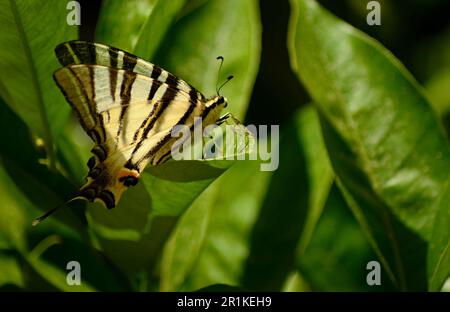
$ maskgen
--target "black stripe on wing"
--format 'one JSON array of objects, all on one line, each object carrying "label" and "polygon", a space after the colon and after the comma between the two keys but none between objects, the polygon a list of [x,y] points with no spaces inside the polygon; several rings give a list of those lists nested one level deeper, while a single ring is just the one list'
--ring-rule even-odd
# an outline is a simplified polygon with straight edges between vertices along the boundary
[{"label": "black stripe on wing", "polygon": [[[160,101],[155,104],[155,108],[147,117],[141,125],[144,129],[142,134],[139,140],[131,154],[130,161],[142,146],[144,142],[148,137],[148,135],[153,128],[155,124],[164,111],[168,106],[175,98],[178,93],[176,89],[167,88],[164,93]],[[190,108],[194,108],[196,103],[190,102]],[[137,135],[142,128],[139,128],[135,135],[137,140]]]},{"label": "black stripe on wing", "polygon": [[[141,163],[155,156],[160,149],[168,142],[172,139],[172,134],[170,130],[169,133],[165,135],[162,139],[158,141],[158,143],[154,146],[140,159],[136,162],[136,166],[139,167]],[[174,127],[177,126],[185,124],[188,119],[194,111],[195,107],[194,105],[190,105],[188,109],[174,126]]]},{"label": "black stripe on wing", "polygon": [[55,49],[56,55],[61,65],[65,66],[77,64],[95,64],[105,66],[109,66],[116,69],[122,69],[134,72],[168,84],[172,87],[179,89],[187,93],[196,93],[195,97],[205,99],[204,96],[188,83],[160,67],[142,59],[132,54],[122,50],[102,44],[77,40],[59,44]]},{"label": "black stripe on wing", "polygon": [[[116,137],[117,141],[123,129],[125,115],[128,109],[130,103],[132,87],[134,82],[136,78],[136,74],[132,72],[126,71],[124,74],[120,90],[120,98],[121,110],[119,120],[119,125]],[[124,136],[127,131],[123,131]],[[122,138],[125,140],[125,137]]]},{"label": "black stripe on wing", "polygon": [[[80,123],[83,128],[93,141],[98,144],[102,142],[105,136],[100,134],[98,130],[98,118],[93,106],[89,104],[90,100],[83,83],[75,71],[70,66],[63,69],[65,74],[60,78],[64,81],[60,81],[57,77],[56,72],[53,76],[54,79],[67,101],[75,112]],[[81,100],[77,102],[73,94],[71,96],[68,92],[74,90],[75,87],[81,96]],[[89,67],[88,71],[90,78],[89,80],[93,81],[93,75],[91,70]],[[72,79],[77,82],[74,84],[69,84],[66,79]],[[94,86],[92,81],[90,88],[94,96]],[[105,133],[101,130],[102,134]]]},{"label": "black stripe on wing", "polygon": [[[156,158],[157,154],[156,156],[157,151],[155,151],[155,156],[153,160],[153,165],[159,165],[165,162],[169,159],[171,158],[172,147],[162,155],[159,156],[159,158]],[[216,105],[215,106],[214,104],[207,107],[205,107],[201,115],[202,120],[206,120],[213,109]],[[190,126],[190,132],[192,133],[196,124],[195,126],[195,123]],[[184,120],[182,120],[183,124],[185,122],[188,116],[185,118],[183,117]],[[180,145],[184,144],[184,140],[183,142],[179,143]],[[163,142],[161,146],[165,145],[164,144]],[[180,124],[181,120],[180,121],[178,124]]]}]

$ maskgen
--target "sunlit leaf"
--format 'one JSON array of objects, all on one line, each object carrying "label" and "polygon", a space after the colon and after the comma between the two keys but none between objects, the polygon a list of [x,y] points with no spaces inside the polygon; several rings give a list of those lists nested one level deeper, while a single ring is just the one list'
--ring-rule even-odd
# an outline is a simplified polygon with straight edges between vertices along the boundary
[{"label": "sunlit leaf", "polygon": [[146,59],[151,59],[170,26],[176,21],[176,17],[187,0],[174,0],[170,1],[158,0],[118,0],[108,0],[103,2],[101,12],[98,23],[96,36],[98,41],[104,43],[111,45],[136,54]]},{"label": "sunlit leaf", "polygon": [[294,0],[290,32],[290,44],[291,62],[319,108],[325,140],[332,164],[344,190],[344,195],[385,267],[387,273],[400,289],[424,289],[426,285],[425,276],[426,241],[430,239],[434,219],[439,208],[436,203],[441,194],[445,191],[444,187],[450,176],[450,149],[441,126],[417,83],[399,62],[378,43],[328,13],[313,0]]},{"label": "sunlit leaf", "polygon": [[[321,139],[318,118],[311,106],[300,112],[289,125],[282,129],[279,156],[280,167],[274,172],[262,172],[259,162],[239,162],[210,187],[194,204],[183,217],[166,248],[162,262],[162,290],[193,290],[204,287],[209,284],[222,283],[253,290],[281,290],[288,275],[295,267],[296,245],[307,246],[327,196],[332,178],[332,171]],[[309,235],[301,244],[300,240],[302,235]],[[308,223],[308,230],[302,226]],[[292,184],[292,179],[299,182]]]},{"label": "sunlit leaf", "polygon": [[0,0],[0,25],[3,30],[0,35],[0,46],[2,46],[0,61],[0,95],[22,120],[26,122],[30,129],[44,140],[50,162],[54,167],[55,163],[55,157],[53,149],[54,140],[58,137],[68,115],[69,107],[53,82],[52,74],[59,66],[53,51],[56,45],[65,41],[76,38],[77,26],[68,26],[66,19],[67,13],[66,2],[9,0]]},{"label": "sunlit leaf", "polygon": [[[119,205],[113,211],[107,211],[99,207],[93,207],[88,210],[88,219],[99,247],[133,280],[136,276],[151,269],[157,262],[159,254],[177,219],[210,183],[223,173],[233,162],[222,163],[203,161],[171,161],[161,166],[153,168],[149,167],[144,173],[140,184],[126,192]],[[232,111],[240,117],[245,111],[255,77],[258,63],[260,33],[257,7],[255,1],[216,1],[210,1],[194,10],[177,21],[169,31],[157,53],[156,63],[197,87],[200,92],[208,92],[214,90],[217,79],[218,62],[215,57],[222,54],[226,60],[222,73],[222,79],[231,72],[238,77],[222,91],[227,98]],[[218,24],[212,30],[202,26],[210,23]],[[147,28],[143,28],[141,36],[146,36]],[[222,45],[214,45],[213,41],[220,41]],[[171,17],[167,16],[167,23],[172,23]],[[197,40],[191,41],[193,32]],[[235,50],[239,46],[239,53]]]}]

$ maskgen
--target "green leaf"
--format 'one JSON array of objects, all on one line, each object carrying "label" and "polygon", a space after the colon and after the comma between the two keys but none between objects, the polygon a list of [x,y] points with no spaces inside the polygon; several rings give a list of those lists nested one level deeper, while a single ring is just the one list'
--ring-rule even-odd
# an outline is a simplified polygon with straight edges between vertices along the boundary
[{"label": "green leaf", "polygon": [[[123,291],[132,289],[125,276],[108,259],[83,240],[69,232],[58,231],[58,235],[44,231],[33,234],[33,236],[28,239],[37,245],[27,254],[27,260],[32,264],[45,267],[40,269],[35,269],[39,272],[42,271],[48,274],[44,268],[50,266],[56,269],[62,271],[66,276],[69,272],[66,267],[69,262],[76,261],[80,264],[81,270],[81,279],[82,285],[87,285],[91,288],[102,291]],[[54,280],[49,279],[53,284],[59,287],[59,283],[65,282],[65,276],[62,281],[58,279],[56,285]],[[48,279],[47,275],[42,277]],[[75,286],[72,290],[77,290]]]},{"label": "green leaf", "polygon": [[294,12],[291,20],[289,41],[292,65],[319,107],[325,140],[333,166],[338,177],[346,199],[382,261],[388,274],[401,289],[423,289],[425,285],[424,276],[426,241],[430,239],[434,219],[438,210],[436,202],[444,190],[444,186],[450,175],[450,149],[441,127],[418,85],[402,65],[379,44],[322,9],[314,0],[292,0]]},{"label": "green leaf", "polygon": [[447,183],[447,190],[442,194],[442,198],[437,204],[440,210],[436,216],[433,228],[432,239],[431,238],[428,254],[428,261],[429,289],[432,291],[439,291],[450,276],[450,208],[450,183]]},{"label": "green leaf", "polygon": [[[322,213],[330,191],[334,176],[323,140],[320,127],[319,119],[315,108],[311,105],[307,105],[297,113],[295,120],[297,131],[297,139],[301,148],[301,154],[297,153],[298,158],[301,159],[300,154],[304,158],[305,166],[304,172],[297,172],[298,175],[297,180],[304,181],[305,185],[301,197],[307,198],[306,207],[306,215],[303,222],[301,235],[296,249],[295,262],[298,263],[305,256],[310,257],[305,252],[315,235],[318,222],[322,217]],[[286,277],[282,291],[303,291],[309,289],[308,284],[298,270],[294,270]],[[289,183],[287,178],[284,183]],[[299,264],[296,264],[297,269]],[[295,145],[291,143],[290,146]]]},{"label": "green leaf", "polygon": [[43,261],[38,258],[27,258],[28,262],[31,267],[43,278],[47,280],[53,285],[62,291],[85,292],[91,292],[96,290],[92,286],[85,282],[82,282],[81,285],[69,285],[66,280],[67,271],[63,271],[59,268],[50,263]]},{"label": "green leaf", "polygon": [[296,251],[301,255],[307,247],[313,235],[314,230],[321,215],[331,187],[334,179],[334,175],[323,140],[318,116],[316,111],[313,106],[308,105],[299,112],[297,116],[297,123],[298,135],[305,157],[308,186],[308,209],[303,231]]},{"label": "green leaf", "polygon": [[309,291],[309,286],[304,279],[300,274],[299,271],[295,270],[297,271],[292,271],[288,276],[285,281],[282,290],[284,292],[300,292]]},{"label": "green leaf", "polygon": [[0,291],[5,290],[9,287],[18,287],[19,289],[24,288],[25,285],[24,278],[19,258],[14,253],[3,250],[0,249],[0,265],[1,269],[0,280]]},{"label": "green leaf", "polygon": [[[218,66],[216,56],[222,55],[225,59],[219,82],[231,73],[236,77],[223,91],[229,102],[229,110],[239,118],[244,116],[259,63],[260,39],[261,34],[257,1],[231,1],[223,2],[215,0],[198,7],[189,14],[183,17],[169,33],[158,52],[157,57],[165,67],[192,84],[205,94],[212,93],[215,88]],[[235,194],[225,191],[234,180],[233,176],[246,179],[248,171],[245,162],[238,162],[233,168],[211,186],[200,196],[182,219],[165,250],[162,262],[161,290],[179,290],[186,282],[185,289],[195,290],[213,283],[216,279],[205,280],[203,274],[210,276],[221,274],[220,270],[204,271],[200,264],[201,272],[191,276],[200,276],[199,281],[185,281],[197,260],[196,254],[204,243],[206,226],[210,227],[208,217],[213,210],[227,214],[226,204],[228,200],[223,200],[223,207],[219,200],[225,192],[234,198]],[[242,250],[236,247],[230,251],[229,257],[241,257]],[[235,278],[225,278],[218,281],[230,284],[237,283]],[[182,246],[191,251],[188,257],[183,257]],[[248,209],[242,209],[252,215],[254,207],[252,203]],[[247,248],[233,238],[237,235],[232,235],[230,242],[237,242],[241,248]],[[245,231],[245,225],[239,226],[238,234]],[[203,25],[212,25],[207,31]],[[196,39],[192,41],[192,34],[196,34]],[[175,47],[184,46],[183,51]],[[228,228],[218,227],[228,232]],[[237,268],[239,264],[232,267]]]},{"label": "green leaf", "polygon": [[53,149],[54,140],[58,135],[64,124],[69,111],[69,105],[65,104],[63,96],[56,87],[52,78],[52,74],[59,66],[53,51],[56,45],[76,37],[77,27],[67,25],[66,16],[68,12],[66,8],[66,2],[59,1],[55,3],[48,1],[0,0],[0,25],[3,30],[0,36],[0,46],[4,47],[1,52],[0,71],[0,95],[15,112],[29,127],[38,136],[43,138],[51,166],[55,166],[55,157]]},{"label": "green leaf", "polygon": [[136,54],[145,59],[152,59],[153,55],[167,31],[186,2],[186,0],[174,0],[170,1],[158,0],[126,0],[108,0],[103,2],[97,28],[96,36],[97,40]]},{"label": "green leaf", "polygon": [[[28,246],[29,244],[27,234],[31,227],[31,215],[30,211],[35,211],[30,204],[16,187],[14,183],[9,177],[3,167],[0,167],[0,195],[2,199],[2,203],[0,210],[2,217],[0,221],[0,229],[10,247],[17,251],[22,257],[28,260]],[[47,269],[53,265],[37,258],[35,261],[26,261],[45,278],[50,280],[55,286],[60,287],[60,286],[67,287],[65,280],[65,273],[63,279],[57,277],[55,274],[61,277],[63,273],[54,268]],[[18,274],[13,271],[15,263],[9,262],[4,265],[9,265],[11,270],[9,277],[4,277],[9,279]],[[2,266],[2,270],[6,268]]]},{"label": "green leaf", "polygon": [[92,155],[90,151],[93,144],[91,139],[84,131],[76,118],[73,116],[68,122],[64,130],[58,141],[59,152],[57,156],[61,164],[61,170],[65,176],[66,176],[74,183],[79,186],[85,183],[85,178],[88,171],[87,161]]},{"label": "green leaf", "polygon": [[162,257],[161,266],[161,274],[160,291],[177,291],[185,281],[186,278],[190,273],[197,260],[207,233],[208,225],[210,221],[211,210],[211,206],[210,202],[214,199],[211,192],[206,192],[199,197],[180,219],[174,231],[165,245]]},{"label": "green leaf", "polygon": [[[47,166],[41,163],[42,152],[32,139],[31,135],[24,122],[0,99],[0,140],[4,143],[0,145],[0,158],[8,177],[11,181],[20,191],[20,195],[17,195],[18,200],[27,199],[36,207],[40,208],[40,211],[34,210],[33,214],[28,215],[28,219],[27,224],[42,213],[59,204],[74,192],[74,187],[67,179],[56,172],[49,171]],[[74,209],[63,209],[54,215],[54,217],[71,226],[84,235],[87,233],[80,219],[82,211],[80,205],[74,205]],[[14,140],[10,139],[10,129],[14,129]],[[24,204],[23,200],[20,205]]]},{"label": "green leaf", "polygon": [[233,286],[241,285],[240,277],[244,271],[247,258],[251,248],[250,244],[252,229],[262,205],[272,173],[260,171],[260,161],[239,161],[222,176],[199,197],[183,217],[166,248],[162,261],[161,290],[178,290],[193,291],[214,284],[225,284]]},{"label": "green leaf", "polygon": [[[0,217],[1,248],[15,250],[19,257],[27,262],[36,273],[53,286],[60,290],[93,290],[89,284],[97,286],[102,290],[120,290],[124,288],[120,284],[123,278],[117,275],[111,265],[99,257],[89,245],[89,242],[83,241],[83,237],[76,232],[76,226],[68,227],[52,218],[37,227],[31,227],[31,221],[40,213],[26,198],[6,172],[5,168],[0,166],[0,194],[2,201],[0,209],[1,219]],[[73,260],[79,261],[82,265],[84,273],[83,281],[88,282],[80,287],[69,287],[66,282],[66,263]],[[51,234],[57,237],[52,243],[41,243],[42,237],[47,237]],[[48,247],[57,243],[57,247],[50,248],[51,252],[47,252]],[[32,252],[28,250],[36,244],[40,247],[35,247]],[[7,265],[13,265],[9,261]]]},{"label": "green leaf", "polygon": [[[260,172],[260,162],[239,162],[210,187],[194,204],[182,218],[165,249],[162,264],[161,290],[184,290],[194,290],[214,283],[223,283],[253,290],[280,290],[285,279],[294,266],[296,245],[307,246],[327,196],[333,175],[320,134],[319,121],[312,107],[308,107],[299,113],[291,123],[282,129],[280,147],[280,167],[274,172]],[[299,243],[301,235],[309,235],[306,239]],[[306,221],[309,225],[307,230],[303,225]],[[286,196],[286,194],[297,194],[294,196]],[[292,185],[292,180],[299,181]]]},{"label": "green leaf", "polygon": [[[106,254],[134,281],[143,272],[149,272],[156,265],[160,252],[178,217],[184,212],[206,187],[227,169],[233,162],[228,162],[224,165],[217,161],[171,161],[161,166],[147,168],[139,185],[125,193],[118,207],[111,211],[96,207],[88,209],[89,224],[99,248]],[[236,82],[230,83],[224,91],[229,99],[229,107],[242,116],[246,108],[257,70],[260,44],[260,31],[256,1],[217,1],[210,1],[194,10],[175,23],[165,38],[156,63],[189,82],[199,82],[196,86],[202,91],[215,84],[217,75],[218,63],[215,56],[222,54],[227,60],[223,70],[229,73],[235,65]],[[209,24],[215,24],[214,28],[204,28]],[[192,41],[192,33],[196,33],[196,40]],[[142,36],[146,36],[146,28],[142,31]],[[218,40],[222,43],[214,45]],[[154,282],[148,287],[154,287]],[[239,32],[239,36],[234,35]]]},{"label": "green leaf", "polygon": [[138,185],[125,193],[118,206],[111,211],[97,205],[92,205],[87,211],[89,225],[95,235],[95,239],[103,251],[123,270],[130,276],[149,269],[155,264],[163,243],[172,229],[177,217],[185,211],[192,202],[215,178],[222,173],[223,169],[214,169],[200,162],[196,162],[199,166],[188,164],[184,162],[168,162],[160,167],[147,169]]},{"label": "green leaf", "polygon": [[[2,217],[0,221],[0,231],[4,248],[16,250],[25,261],[29,258],[29,249],[51,234],[57,234],[63,242],[50,250],[58,250],[57,256],[50,259],[46,258],[48,253],[43,254],[45,259],[39,259],[33,262],[31,268],[35,272],[40,272],[44,275],[42,281],[57,288],[65,283],[65,262],[82,258],[86,266],[85,271],[94,271],[86,279],[103,274],[102,278],[92,282],[98,289],[111,290],[121,289],[111,276],[115,276],[110,264],[98,260],[95,256],[87,238],[87,230],[76,213],[83,213],[82,206],[76,205],[61,210],[45,222],[37,227],[31,227],[32,220],[54,205],[59,204],[68,193],[73,191],[73,186],[58,174],[49,172],[47,168],[39,163],[39,153],[30,141],[29,134],[23,123],[0,99],[0,137],[3,143],[0,148],[0,188],[1,202],[0,213]],[[47,280],[47,275],[51,275],[46,268],[50,266],[54,268],[49,271],[60,270],[59,276],[64,278],[55,285],[51,284],[55,281],[53,277]],[[15,129],[15,140],[8,139],[8,129]],[[27,278],[27,289],[41,288],[42,284],[30,285]]]},{"label": "green leaf", "polygon": [[256,76],[259,63],[261,34],[258,5],[256,1],[246,1],[232,0],[228,1],[210,0],[189,14],[180,19],[168,33],[158,51],[155,62],[191,84],[206,96],[215,94],[219,64],[215,57],[222,55],[225,59],[218,82],[224,81],[231,73],[235,77],[222,91],[223,95],[229,100],[228,110],[240,120],[245,114]]},{"label": "green leaf", "polygon": [[304,251],[298,254],[297,267],[302,276],[312,291],[369,291],[392,290],[389,280],[382,275],[382,286],[369,286],[366,282],[367,271],[366,266],[369,261],[376,260],[376,256],[371,249],[370,245],[364,236],[357,222],[348,207],[337,186],[333,185],[322,214],[319,219],[310,243]]},{"label": "green leaf", "polygon": [[433,106],[439,115],[442,116],[449,114],[450,110],[450,92],[448,89],[448,85],[450,85],[450,71],[447,67],[447,69],[442,69],[437,73],[427,82],[425,86],[428,97]]},{"label": "green leaf", "polygon": [[313,108],[309,106],[299,112],[290,123],[284,126],[281,133],[279,157],[280,166],[273,174],[257,220],[253,228],[250,242],[250,251],[242,278],[243,287],[251,290],[274,291],[281,290],[286,279],[295,266],[297,248],[304,249],[308,245],[311,235],[329,192],[333,177],[331,168],[321,136],[318,119]]},{"label": "green leaf", "polygon": [[424,83],[426,94],[437,113],[442,117],[449,113],[450,113],[450,91],[448,87],[450,83],[450,27],[448,27],[440,32],[418,45],[414,52],[414,64],[426,79]]},{"label": "green leaf", "polygon": [[0,230],[1,234],[4,238],[4,244],[9,248],[24,251],[27,247],[26,235],[25,231],[27,223],[26,217],[24,215],[22,210],[24,206],[28,205],[27,201],[22,198],[22,194],[18,191],[13,182],[12,182],[3,166],[3,163],[0,163],[0,197],[2,200],[0,210],[2,217],[0,220]]},{"label": "green leaf", "polygon": [[[170,161],[160,166],[154,167],[148,167],[141,177],[141,184],[126,192],[116,209],[110,211],[97,207],[88,210],[88,219],[96,241],[101,247],[130,277],[150,269],[155,264],[162,247],[176,220],[200,194],[206,187],[234,163],[233,160],[214,160],[184,161]],[[247,137],[247,144],[252,144],[254,137]],[[238,131],[234,135],[244,136],[249,134]],[[236,129],[246,128],[239,124]],[[218,139],[213,136],[210,140],[214,141]],[[127,251],[124,257],[124,247]],[[233,155],[234,148],[229,155]],[[249,146],[245,144],[244,149]]]},{"label": "green leaf", "polygon": [[243,290],[243,289],[236,287],[231,286],[223,284],[214,284],[216,285],[211,285],[207,287],[197,290],[197,292],[242,292]]}]

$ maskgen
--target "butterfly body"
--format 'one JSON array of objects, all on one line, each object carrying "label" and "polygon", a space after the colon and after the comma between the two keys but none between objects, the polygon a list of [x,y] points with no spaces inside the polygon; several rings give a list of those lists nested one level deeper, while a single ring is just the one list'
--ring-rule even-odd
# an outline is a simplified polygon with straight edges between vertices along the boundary
[{"label": "butterfly body", "polygon": [[124,51],[101,44],[79,41],[71,41],[59,45],[54,51],[63,67],[54,73],[54,79],[75,112],[83,128],[95,143],[91,151],[93,155],[88,162],[89,170],[86,183],[75,196],[90,201],[98,201],[108,208],[114,208],[126,189],[138,183],[140,175],[148,164],[155,166],[163,163],[170,158],[171,147],[177,138],[171,136],[171,130],[178,125],[185,125],[193,129],[195,117],[202,117],[202,127],[213,124],[219,119],[220,113],[227,103],[226,99],[219,95],[208,99],[187,83],[161,68]]}]

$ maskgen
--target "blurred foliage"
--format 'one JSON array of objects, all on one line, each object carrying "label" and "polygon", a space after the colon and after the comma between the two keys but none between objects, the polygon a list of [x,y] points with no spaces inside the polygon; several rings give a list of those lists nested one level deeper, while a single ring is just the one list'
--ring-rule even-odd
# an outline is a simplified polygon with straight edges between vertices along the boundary
[{"label": "blurred foliage", "polygon": [[[408,18],[432,22],[427,14],[439,14],[446,2],[413,1],[401,19],[397,19],[398,1],[382,0],[382,26],[366,25],[367,1],[292,0],[276,3],[281,14],[269,2],[253,0],[146,0],[142,1],[102,0],[98,16],[83,17],[81,27],[67,25],[65,1],[0,0],[0,25],[6,30],[0,34],[0,137],[0,290],[99,291],[212,291],[217,290],[344,291],[441,290],[450,273],[450,188],[450,151],[448,137],[450,114],[449,71],[450,23],[443,24],[438,17],[427,33],[422,28],[417,41],[409,35]],[[77,38],[78,34],[128,51],[161,66],[185,80],[207,96],[215,93],[218,70],[217,55],[226,58],[218,81],[232,74],[236,77],[221,91],[229,100],[228,110],[240,119],[256,123],[280,124],[280,136],[266,139],[279,147],[279,168],[273,172],[260,171],[260,161],[217,162],[213,161],[174,161],[146,170],[139,184],[125,193],[118,207],[109,211],[95,204],[73,203],[33,229],[31,220],[70,196],[83,181],[91,143],[70,113],[70,108],[50,77],[59,66],[52,50],[57,44]],[[70,287],[66,282],[66,263],[75,260],[82,264],[82,285]],[[366,285],[367,262],[378,259],[382,266],[382,286]],[[82,12],[97,8],[92,2],[82,2]]]}]

